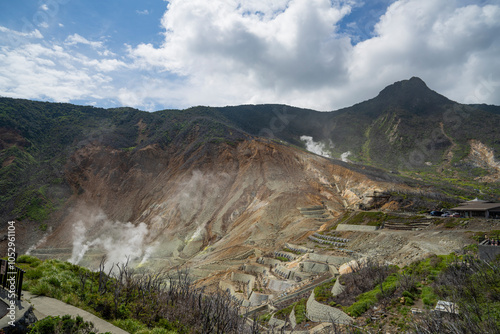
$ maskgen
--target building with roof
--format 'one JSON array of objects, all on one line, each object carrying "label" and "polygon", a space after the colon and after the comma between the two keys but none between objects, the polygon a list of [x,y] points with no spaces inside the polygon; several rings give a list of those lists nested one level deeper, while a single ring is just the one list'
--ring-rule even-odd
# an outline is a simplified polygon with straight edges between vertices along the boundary
[{"label": "building with roof", "polygon": [[474,200],[462,203],[460,206],[450,209],[452,210],[461,213],[464,217],[469,218],[475,217],[492,218],[500,218],[500,203],[489,202],[481,200],[476,199]]}]

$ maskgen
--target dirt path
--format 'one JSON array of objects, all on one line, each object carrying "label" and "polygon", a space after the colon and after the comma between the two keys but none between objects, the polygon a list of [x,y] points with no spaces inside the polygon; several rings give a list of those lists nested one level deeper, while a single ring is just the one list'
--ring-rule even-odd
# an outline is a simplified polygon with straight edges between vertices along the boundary
[{"label": "dirt path", "polygon": [[40,320],[48,316],[60,316],[68,314],[72,316],[81,316],[86,321],[92,322],[97,329],[99,333],[109,332],[113,334],[126,334],[129,333],[96,316],[88,312],[74,306],[65,303],[56,299],[43,296],[37,296],[32,294],[27,291],[23,291],[24,299],[34,306],[34,315]]},{"label": "dirt path", "polygon": [[440,126],[440,128],[442,132],[443,135],[450,141],[451,145],[447,150],[443,156],[444,157],[442,167],[441,165],[441,170],[445,168],[446,168],[450,167],[452,159],[453,159],[453,152],[457,146],[457,145],[454,141],[450,136],[446,134],[444,127],[444,125],[441,121]]}]

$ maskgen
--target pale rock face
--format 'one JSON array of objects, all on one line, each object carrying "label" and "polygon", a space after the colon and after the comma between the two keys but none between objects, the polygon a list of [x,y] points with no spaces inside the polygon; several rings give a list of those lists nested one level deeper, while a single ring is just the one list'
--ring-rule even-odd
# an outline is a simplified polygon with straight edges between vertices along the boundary
[{"label": "pale rock face", "polygon": [[478,140],[471,140],[470,145],[471,149],[468,158],[470,160],[477,166],[482,168],[489,169],[495,171],[492,175],[490,175],[483,180],[486,181],[494,181],[500,179],[500,162],[495,160],[495,153],[493,149],[484,144]]}]

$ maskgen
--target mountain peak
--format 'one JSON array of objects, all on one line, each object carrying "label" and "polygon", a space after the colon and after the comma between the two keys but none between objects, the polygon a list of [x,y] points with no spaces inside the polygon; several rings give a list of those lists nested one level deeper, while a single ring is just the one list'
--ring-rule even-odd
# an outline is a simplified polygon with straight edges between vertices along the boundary
[{"label": "mountain peak", "polygon": [[408,80],[404,80],[396,82],[393,84],[388,86],[381,91],[376,98],[392,105],[398,105],[402,107],[411,108],[411,109],[420,107],[431,104],[436,104],[451,103],[451,101],[445,97],[430,89],[423,80],[418,77],[413,77]]}]

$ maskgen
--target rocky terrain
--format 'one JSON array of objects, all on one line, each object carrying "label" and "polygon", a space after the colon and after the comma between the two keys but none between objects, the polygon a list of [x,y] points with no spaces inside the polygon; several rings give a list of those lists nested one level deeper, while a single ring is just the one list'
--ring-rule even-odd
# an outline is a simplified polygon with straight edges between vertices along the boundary
[{"label": "rocky terrain", "polygon": [[[115,255],[134,255],[139,261],[145,257],[151,262],[178,264],[186,261],[206,263],[247,256],[253,252],[267,253],[280,248],[287,242],[297,242],[332,222],[348,208],[370,205],[372,194],[390,188],[405,188],[405,185],[380,179],[376,180],[326,159],[292,147],[280,145],[270,141],[254,140],[240,143],[235,147],[228,145],[201,147],[187,167],[182,152],[169,152],[156,146],[149,146],[131,153],[90,145],[75,152],[67,169],[68,179],[75,193],[61,212],[65,213],[41,247],[71,249],[71,254],[66,250],[66,255],[76,261],[86,248],[103,249]],[[302,215],[298,208],[310,205],[324,205],[330,214],[322,221]],[[121,226],[128,223],[126,232]]]},{"label": "rocky terrain", "polygon": [[[498,113],[494,106],[460,105],[431,90],[417,77],[388,86],[375,98],[345,109],[324,113],[284,106],[271,105],[216,108],[198,107],[182,111],[170,110],[148,113],[128,108],[103,110],[97,108],[7,99],[1,99],[0,133],[2,193],[1,225],[15,219],[18,233],[18,249],[22,252],[31,251],[92,266],[105,254],[111,262],[123,261],[128,256],[135,262],[160,267],[171,267],[187,263],[203,277],[213,274],[215,268],[238,266],[247,258],[280,250],[285,243],[305,243],[312,234],[332,228],[347,210],[363,210],[408,211],[429,210],[456,203],[465,196],[484,196],[493,201],[500,195],[494,182],[498,182],[497,136],[490,123],[479,122],[483,115],[496,120]],[[431,237],[426,243],[400,236],[387,236],[379,231],[373,241],[352,241],[353,250],[366,254],[373,251],[361,249],[369,244],[380,245],[379,255],[394,254],[388,261],[403,262],[421,254],[450,251],[463,244],[461,239],[446,241]],[[310,206],[323,206],[326,214],[319,219],[298,210]],[[371,164],[345,163],[347,159]]]}]

